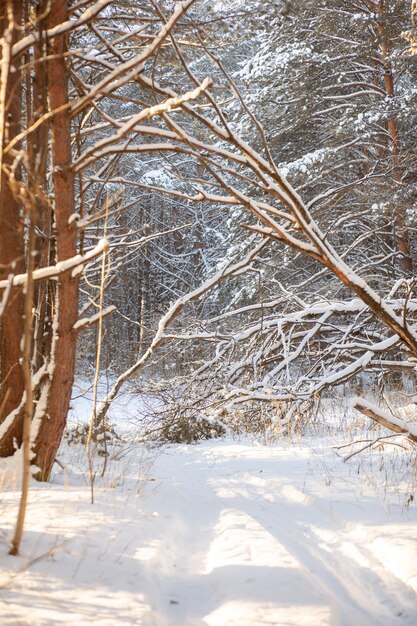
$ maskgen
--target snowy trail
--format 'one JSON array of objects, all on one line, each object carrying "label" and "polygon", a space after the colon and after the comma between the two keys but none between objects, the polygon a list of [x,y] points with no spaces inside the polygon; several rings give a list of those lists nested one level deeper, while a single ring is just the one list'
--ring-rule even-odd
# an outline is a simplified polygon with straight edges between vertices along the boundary
[{"label": "snowy trail", "polygon": [[[99,488],[95,506],[87,504],[87,486],[34,486],[24,556],[17,560],[6,556],[6,546],[0,543],[0,625],[96,624],[102,626],[137,624],[145,626],[364,626],[415,625],[417,621],[417,586],[416,509],[402,510],[395,504],[387,510],[360,477],[330,475],[322,457],[314,457],[309,450],[291,446],[266,447],[217,441],[196,446],[170,446],[157,456],[143,491],[138,495],[137,476],[144,472],[132,460],[122,475],[118,467],[109,478],[113,489]],[[6,506],[6,527],[12,526],[14,491],[1,493],[1,507]],[[31,564],[27,562],[54,549],[52,553]],[[11,570],[23,569],[11,580]],[[325,463],[341,461],[326,457]]]},{"label": "snowy trail", "polygon": [[[355,538],[356,525],[334,511],[337,505],[306,494],[293,484],[303,482],[306,465],[305,457],[298,463],[292,458],[287,460],[271,449],[269,460],[263,449],[232,446],[227,449],[198,448],[185,455],[182,468],[177,457],[165,461],[166,474],[159,485],[159,497],[172,505],[173,514],[163,521],[161,532],[161,551],[168,556],[166,562],[155,561],[155,577],[160,581],[162,598],[175,598],[175,609],[168,605],[165,613],[155,612],[148,624],[197,626],[201,625],[312,624],[368,625],[373,624],[416,623],[415,593],[386,569],[362,543]],[[170,479],[177,471],[175,495],[170,492]],[[350,513],[354,519],[359,502],[353,502]],[[190,582],[187,586],[179,574],[186,574]]]}]

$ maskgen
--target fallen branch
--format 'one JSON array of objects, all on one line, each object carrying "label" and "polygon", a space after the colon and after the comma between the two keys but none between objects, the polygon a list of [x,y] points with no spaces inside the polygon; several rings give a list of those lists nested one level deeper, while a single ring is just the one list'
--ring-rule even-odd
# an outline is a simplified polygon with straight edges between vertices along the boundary
[{"label": "fallen branch", "polygon": [[407,435],[408,439],[414,443],[417,443],[417,423],[408,423],[371,403],[359,398],[355,398],[351,401],[354,408],[376,422],[396,433]]}]

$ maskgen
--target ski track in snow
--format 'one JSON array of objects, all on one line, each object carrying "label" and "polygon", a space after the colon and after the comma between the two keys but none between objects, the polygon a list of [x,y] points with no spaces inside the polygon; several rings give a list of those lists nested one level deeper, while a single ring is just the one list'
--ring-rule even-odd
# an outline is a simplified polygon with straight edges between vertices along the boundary
[{"label": "ski track in snow", "polygon": [[111,467],[105,480],[96,487],[96,505],[88,504],[88,485],[72,471],[69,478],[58,471],[53,485],[33,485],[21,558],[7,556],[7,539],[11,534],[16,512],[17,490],[3,488],[0,497],[3,537],[0,541],[0,622],[1,626],[73,624],[167,626],[414,626],[417,622],[417,585],[416,508],[403,509],[397,504],[387,508],[360,477],[343,475],[340,459],[328,458],[341,470],[326,482],[322,457],[312,455],[311,450],[289,445],[270,447],[222,441],[190,446],[168,446],[158,452],[153,465],[144,457],[132,453]]}]

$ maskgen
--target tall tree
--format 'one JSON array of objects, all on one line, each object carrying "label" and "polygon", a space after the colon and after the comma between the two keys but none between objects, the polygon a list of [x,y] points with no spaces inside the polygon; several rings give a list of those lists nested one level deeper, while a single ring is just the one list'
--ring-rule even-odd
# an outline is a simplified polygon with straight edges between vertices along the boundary
[{"label": "tall tree", "polygon": [[[48,480],[66,422],[74,378],[76,351],[76,334],[74,326],[78,318],[78,288],[79,276],[66,272],[59,276],[56,294],[50,357],[48,372],[49,380],[42,393],[46,419],[42,419],[34,442],[34,451],[37,465],[40,469],[39,477],[43,480]],[[70,220],[75,211],[74,186],[74,174],[72,168],[71,128],[66,57],[68,49],[66,33],[53,37],[48,48],[47,79],[49,103],[49,109],[53,114],[51,125],[51,159],[53,170],[53,199],[56,257],[57,263],[63,263],[77,255],[77,232]],[[66,0],[52,0],[45,28],[51,30],[68,21],[69,15]]]},{"label": "tall tree", "polygon": [[[20,69],[20,60],[13,56],[13,47],[21,35],[23,14],[21,1],[1,0],[0,7],[1,61],[0,114],[0,139],[1,145],[0,168],[0,279],[9,280],[16,273],[23,273],[25,266],[23,229],[24,231],[24,217],[23,208],[16,189],[11,183],[20,176],[20,164],[11,153],[5,154],[4,149],[21,131],[22,87],[22,73]],[[23,294],[21,290],[7,287],[3,294],[1,309],[0,330],[0,422],[13,411],[19,411],[10,430],[8,440],[0,443],[0,454],[9,455],[14,451],[13,440],[22,441],[22,415],[19,409],[22,398],[24,385],[21,364],[21,341],[23,334]]]}]

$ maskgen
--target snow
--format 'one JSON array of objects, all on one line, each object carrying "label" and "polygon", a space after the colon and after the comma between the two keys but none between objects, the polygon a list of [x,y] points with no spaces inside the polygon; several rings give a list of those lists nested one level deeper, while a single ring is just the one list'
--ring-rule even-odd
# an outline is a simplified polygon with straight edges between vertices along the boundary
[{"label": "snow", "polygon": [[[63,468],[56,466],[51,484],[32,483],[26,529],[20,558],[6,555],[15,519],[19,491],[10,477],[1,486],[2,530],[0,537],[0,621],[2,626],[71,624],[167,626],[323,626],[327,625],[358,626],[415,625],[417,618],[417,552],[415,534],[417,511],[414,503],[405,500],[409,483],[402,485],[399,468],[389,467],[399,480],[394,490],[364,461],[344,465],[323,439],[306,439],[299,443],[284,441],[268,446],[245,441],[217,440],[192,446],[174,445],[151,449],[133,443],[114,448],[106,475],[96,479],[94,506],[89,503],[89,485],[82,446],[62,447],[59,458]],[[381,453],[377,453],[376,465],[381,465]]]}]

